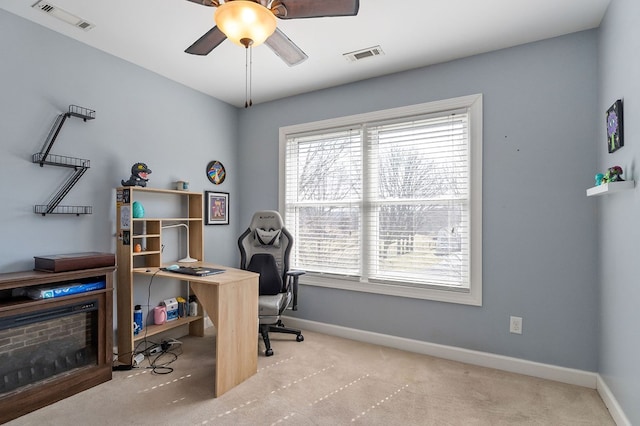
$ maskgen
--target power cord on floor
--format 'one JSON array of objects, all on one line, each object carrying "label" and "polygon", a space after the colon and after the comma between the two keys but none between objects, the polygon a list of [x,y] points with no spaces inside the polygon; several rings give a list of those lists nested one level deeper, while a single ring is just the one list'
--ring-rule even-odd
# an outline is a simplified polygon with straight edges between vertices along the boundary
[{"label": "power cord on floor", "polygon": [[[131,356],[131,360],[130,364],[112,365],[112,371],[130,370],[133,368],[146,368],[151,369],[153,374],[168,374],[173,372],[173,368],[168,367],[171,363],[175,362],[182,353],[182,342],[175,339],[164,340],[159,343],[152,342],[147,339],[147,334],[148,328],[144,326],[144,334],[142,339],[136,345],[131,353],[127,354]],[[147,309],[150,305],[151,291],[151,286],[154,278],[159,271],[158,269],[151,277],[148,287]],[[149,361],[149,367],[144,367],[141,365],[145,358]],[[118,358],[121,354],[114,354]],[[164,358],[169,358],[165,362]],[[143,347],[140,351],[141,345]]]},{"label": "power cord on floor", "polygon": [[173,368],[168,366],[177,360],[182,353],[182,342],[174,339],[162,341],[160,344],[152,347],[148,350],[147,358],[149,361],[149,367],[145,367],[152,369],[152,373],[157,374],[168,374],[173,372]]}]

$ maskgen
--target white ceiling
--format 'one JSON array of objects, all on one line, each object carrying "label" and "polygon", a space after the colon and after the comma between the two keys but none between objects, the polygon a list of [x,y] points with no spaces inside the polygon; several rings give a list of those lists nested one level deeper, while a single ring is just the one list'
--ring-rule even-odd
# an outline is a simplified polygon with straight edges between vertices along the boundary
[{"label": "white ceiling", "polygon": [[[278,27],[310,57],[304,63],[290,68],[264,44],[253,50],[253,104],[419,67],[579,31],[598,27],[610,0],[402,0],[361,0],[359,14],[353,17],[278,20]],[[214,9],[184,0],[49,0],[45,1],[96,25],[92,30],[84,31],[31,7],[37,0],[1,0],[0,8],[128,61],[235,106],[243,106],[245,99],[245,49],[227,40],[205,57],[186,54],[184,50],[214,25],[213,16]],[[355,62],[348,62],[342,54],[380,45],[385,54]]]}]

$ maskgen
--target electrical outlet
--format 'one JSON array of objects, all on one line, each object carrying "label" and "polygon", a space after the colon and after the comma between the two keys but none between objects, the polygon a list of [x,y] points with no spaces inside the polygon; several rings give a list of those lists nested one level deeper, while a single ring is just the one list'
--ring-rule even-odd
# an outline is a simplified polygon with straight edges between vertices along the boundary
[{"label": "electrical outlet", "polygon": [[510,319],[510,332],[516,334],[522,334],[522,317],[511,316]]}]

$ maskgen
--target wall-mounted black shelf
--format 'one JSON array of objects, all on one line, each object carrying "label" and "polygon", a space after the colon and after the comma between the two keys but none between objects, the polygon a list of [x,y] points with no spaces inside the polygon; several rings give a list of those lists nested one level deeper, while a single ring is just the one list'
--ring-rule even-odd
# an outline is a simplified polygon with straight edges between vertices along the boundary
[{"label": "wall-mounted black shelf", "polygon": [[77,215],[84,214],[92,214],[92,206],[57,206],[52,209],[49,205],[34,205],[34,213],[43,215],[50,214],[73,214]]},{"label": "wall-mounted black shelf", "polygon": [[90,160],[51,154],[49,154],[61,129],[67,118],[72,117],[80,118],[84,121],[95,119],[95,111],[75,105],[70,105],[68,112],[59,115],[54,123],[41,151],[32,155],[32,163],[38,163],[42,168],[45,164],[60,167],[74,168],[74,172],[65,182],[46,205],[38,205],[34,206],[34,213],[43,215],[50,214],[92,214],[92,206],[60,206],[59,204],[72,188],[79,180],[90,166]]}]

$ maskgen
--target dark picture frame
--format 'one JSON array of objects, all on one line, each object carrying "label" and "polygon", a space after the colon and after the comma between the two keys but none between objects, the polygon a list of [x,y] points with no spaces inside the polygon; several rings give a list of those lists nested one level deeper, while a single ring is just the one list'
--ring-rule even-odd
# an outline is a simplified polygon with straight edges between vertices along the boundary
[{"label": "dark picture frame", "polygon": [[229,225],[229,193],[223,192],[205,191],[205,225]]},{"label": "dark picture frame", "polygon": [[606,112],[607,136],[607,142],[608,152],[612,153],[624,146],[623,129],[623,107],[622,100],[618,99]]}]

